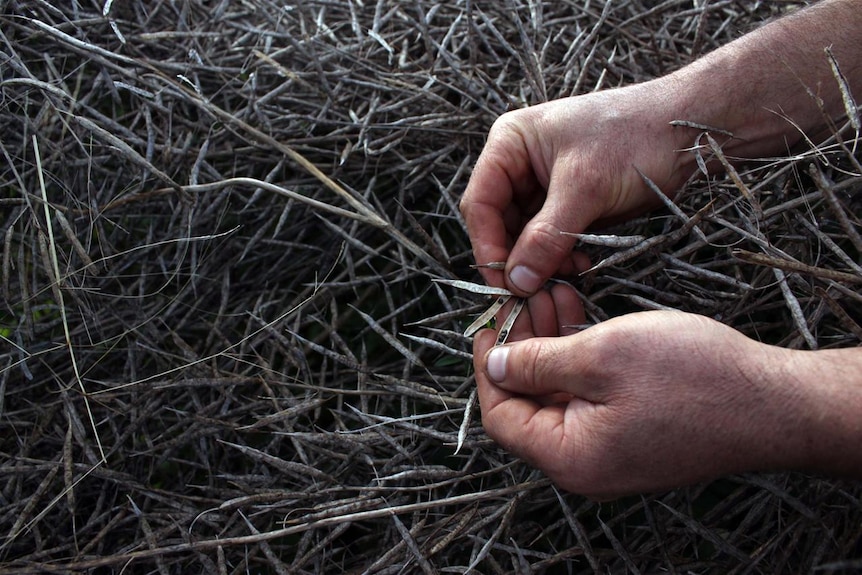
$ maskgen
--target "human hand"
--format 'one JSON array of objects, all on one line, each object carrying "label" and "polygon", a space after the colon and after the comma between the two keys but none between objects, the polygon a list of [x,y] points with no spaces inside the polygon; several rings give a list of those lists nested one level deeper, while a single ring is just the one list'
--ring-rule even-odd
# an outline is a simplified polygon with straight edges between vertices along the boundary
[{"label": "human hand", "polygon": [[637,169],[665,190],[676,190],[694,170],[686,165],[690,158],[677,152],[691,143],[692,134],[668,124],[678,112],[670,105],[675,89],[666,78],[638,85],[559,100],[505,114],[494,123],[461,202],[477,264],[506,260],[506,270],[481,269],[485,279],[490,285],[504,286],[520,296],[534,294],[551,275],[571,273],[586,266],[572,251],[575,240],[559,231],[582,232],[596,220],[621,219],[641,212],[659,203],[656,195],[647,189]]},{"label": "human hand", "polygon": [[641,312],[614,319],[569,336],[561,323],[553,324],[553,315],[571,304],[559,285],[552,297],[541,291],[512,329],[514,343],[493,348],[495,334],[488,329],[476,335],[474,357],[483,424],[488,434],[506,449],[544,471],[561,488],[602,500],[636,492],[664,490],[740,471],[796,467],[810,461],[803,402],[804,391],[792,374],[787,350],[760,344],[717,322],[701,316],[676,312]]}]

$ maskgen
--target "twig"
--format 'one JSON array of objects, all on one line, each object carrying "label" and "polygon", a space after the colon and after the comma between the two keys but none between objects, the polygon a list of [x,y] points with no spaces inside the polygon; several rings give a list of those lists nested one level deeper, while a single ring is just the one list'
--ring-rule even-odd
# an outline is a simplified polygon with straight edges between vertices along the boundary
[{"label": "twig", "polygon": [[838,271],[806,264],[796,261],[771,256],[764,254],[759,254],[740,249],[736,249],[731,252],[734,257],[747,263],[768,266],[785,271],[802,273],[808,275],[840,282],[859,284],[862,283],[862,275]]},{"label": "twig", "polygon": [[849,86],[847,79],[841,71],[832,51],[830,46],[826,46],[824,50],[830,65],[833,74],[838,84],[847,117],[852,127],[856,132],[857,136],[862,128],[860,121],[859,110]]}]

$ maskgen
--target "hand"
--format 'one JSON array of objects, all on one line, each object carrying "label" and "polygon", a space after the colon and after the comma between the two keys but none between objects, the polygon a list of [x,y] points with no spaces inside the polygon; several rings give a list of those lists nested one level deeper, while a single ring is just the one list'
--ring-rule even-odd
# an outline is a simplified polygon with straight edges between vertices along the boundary
[{"label": "hand", "polygon": [[696,170],[693,154],[679,152],[694,145],[697,131],[668,125],[672,120],[685,120],[730,131],[735,137],[721,141],[727,157],[752,158],[784,152],[806,132],[821,129],[826,115],[834,118],[846,114],[844,98],[822,49],[830,45],[852,89],[862,85],[862,53],[859,31],[862,27],[862,11],[857,0],[824,0],[805,10],[797,11],[710,53],[691,64],[662,78],[631,86],[567,98],[505,114],[494,124],[461,203],[477,264],[506,260],[506,271],[482,269],[486,281],[524,296],[534,293],[553,274],[568,274],[580,266],[570,253],[575,241],[559,231],[582,232],[595,221],[624,219],[656,204],[656,195],[645,187],[635,167],[667,193],[674,193]]},{"label": "hand", "polygon": [[506,271],[482,269],[486,282],[507,288],[519,295],[532,295],[553,274],[569,274],[586,266],[571,252],[575,240],[558,232],[583,232],[592,223],[601,219],[622,219],[657,205],[658,197],[646,188],[637,168],[663,189],[675,191],[694,170],[682,164],[692,158],[677,151],[693,143],[694,133],[668,125],[677,111],[669,104],[676,90],[669,80],[662,79],[634,86],[555,101],[502,115],[491,129],[485,148],[478,160],[461,203],[477,263],[507,261]]},{"label": "hand", "polygon": [[607,499],[630,493],[663,490],[741,471],[796,467],[811,462],[810,444],[813,440],[806,425],[805,390],[794,377],[790,351],[757,343],[728,327],[702,316],[677,312],[643,312],[617,318],[572,335],[552,337],[567,331],[550,320],[557,309],[565,309],[571,302],[558,285],[552,297],[542,291],[517,321],[512,336],[517,342],[492,349],[495,334],[488,329],[476,335],[474,354],[483,424],[488,434],[506,449],[544,471],[559,487],[598,499]]},{"label": "hand", "polygon": [[[721,145],[727,157],[750,158],[780,153],[823,124],[824,116],[836,118],[846,114],[844,96],[822,51],[828,45],[839,63],[859,62],[862,48],[858,38],[862,16],[857,0],[825,0],[761,28],[660,79],[633,86],[556,101],[503,115],[493,126],[461,203],[477,264],[506,261],[506,270],[481,269],[486,281],[522,296],[535,294],[510,337],[517,342],[488,354],[495,340],[492,331],[480,332],[473,343],[484,427],[502,445],[546,471],[562,488],[597,497],[668,488],[742,470],[801,467],[862,478],[862,425],[862,352],[858,349],[799,352],[763,345],[702,316],[654,311],[615,319],[572,335],[566,326],[583,311],[559,286],[550,292],[536,292],[547,278],[584,268],[584,258],[570,252],[575,241],[559,231],[581,232],[594,223],[624,219],[656,205],[656,195],[647,189],[638,171],[672,194],[695,170],[692,154],[678,153],[693,144],[696,132],[668,125],[671,120],[686,120],[735,134]],[[862,67],[842,64],[848,85],[858,87],[862,81]]]}]

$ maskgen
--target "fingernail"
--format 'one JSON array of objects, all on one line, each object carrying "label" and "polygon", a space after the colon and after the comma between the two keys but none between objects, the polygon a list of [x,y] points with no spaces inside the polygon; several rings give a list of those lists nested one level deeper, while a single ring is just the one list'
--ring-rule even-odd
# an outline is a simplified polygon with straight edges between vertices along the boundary
[{"label": "fingernail", "polygon": [[487,362],[487,372],[490,378],[496,382],[501,382],[505,379],[507,358],[509,354],[510,348],[509,346],[499,346],[494,348],[489,352]]},{"label": "fingernail", "polygon": [[509,278],[512,284],[521,291],[532,294],[539,289],[541,281],[539,275],[529,268],[523,265],[520,265],[513,268],[509,275]]}]

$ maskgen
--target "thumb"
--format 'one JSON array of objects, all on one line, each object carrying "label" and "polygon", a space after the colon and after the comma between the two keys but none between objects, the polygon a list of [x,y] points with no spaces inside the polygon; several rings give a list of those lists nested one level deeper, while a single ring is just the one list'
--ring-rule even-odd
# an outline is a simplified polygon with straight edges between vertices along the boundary
[{"label": "thumb", "polygon": [[572,252],[576,239],[561,232],[582,232],[597,216],[600,211],[601,198],[591,198],[587,187],[581,189],[574,181],[575,177],[571,169],[558,169],[552,175],[546,200],[540,211],[525,225],[509,255],[506,269],[507,287],[519,296],[533,295],[555,273],[571,274],[579,267]]},{"label": "thumb", "polygon": [[485,355],[484,372],[488,379],[497,386],[511,393],[535,396],[547,396],[557,393],[572,393],[576,385],[572,375],[567,368],[569,364],[565,347],[572,336],[548,338],[532,338],[514,343],[491,348]]}]

